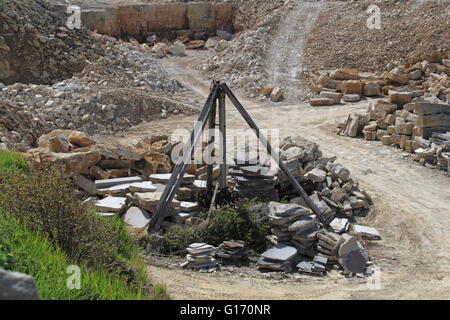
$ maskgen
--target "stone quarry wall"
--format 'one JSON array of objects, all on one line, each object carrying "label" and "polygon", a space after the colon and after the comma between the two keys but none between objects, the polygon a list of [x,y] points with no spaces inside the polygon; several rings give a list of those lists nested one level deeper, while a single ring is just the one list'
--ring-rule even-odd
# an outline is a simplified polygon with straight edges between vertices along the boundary
[{"label": "stone quarry wall", "polygon": [[151,3],[139,5],[122,6],[98,9],[86,9],[82,10],[82,21],[83,25],[92,30],[97,30],[99,33],[117,37],[122,36],[131,36],[136,38],[147,36],[151,33],[163,34],[164,36],[168,36],[172,35],[176,36],[197,33],[197,37],[201,38],[214,34],[217,29],[233,29],[233,20],[236,4],[234,3],[210,2],[190,2],[188,3]]}]

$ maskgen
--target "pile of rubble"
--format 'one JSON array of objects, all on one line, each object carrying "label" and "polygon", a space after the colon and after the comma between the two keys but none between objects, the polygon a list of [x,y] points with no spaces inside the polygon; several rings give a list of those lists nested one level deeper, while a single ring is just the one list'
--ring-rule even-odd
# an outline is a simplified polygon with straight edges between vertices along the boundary
[{"label": "pile of rubble", "polygon": [[[296,204],[286,204],[271,202],[268,206],[270,223],[277,226],[278,230],[271,229],[275,236],[270,238],[274,246],[261,254],[258,264],[258,268],[278,271],[291,272],[296,268],[301,273],[316,275],[322,275],[334,265],[339,264],[343,269],[344,274],[369,275],[371,271],[368,267],[369,256],[363,245],[363,240],[377,240],[382,239],[376,229],[351,223],[346,219],[335,218],[330,225],[329,230],[325,229],[317,220],[310,209]],[[277,232],[285,230],[284,235],[278,237]]]},{"label": "pile of rubble", "polygon": [[145,121],[166,117],[171,114],[190,113],[195,111],[175,94],[185,91],[179,83],[173,79],[160,67],[155,59],[140,51],[140,47],[130,43],[118,41],[110,37],[95,35],[97,45],[103,48],[105,54],[96,60],[88,62],[82,72],[71,78],[51,85],[41,85],[17,83],[7,86],[0,84],[0,104],[8,106],[15,118],[26,117],[28,122],[12,129],[6,116],[0,117],[0,138],[5,147],[18,149],[23,151],[36,145],[36,139],[41,135],[55,129],[77,129],[91,134],[106,134],[118,132]]},{"label": "pile of rubble", "polygon": [[[281,158],[285,163],[288,168],[309,195],[311,199],[321,211],[323,216],[330,221],[335,217],[341,216],[348,218],[355,216],[365,216],[372,202],[371,198],[364,190],[360,189],[359,182],[354,178],[350,177],[350,171],[339,163],[335,163],[336,157],[327,158],[323,156],[318,144],[301,137],[288,137],[280,142]],[[286,175],[278,168],[277,176],[280,184],[280,198],[288,197],[295,203],[306,206],[306,204],[291,185],[288,180]]]},{"label": "pile of rubble", "polygon": [[2,0],[0,11],[0,45],[0,82],[7,84],[18,82],[27,83],[43,83],[47,84],[70,77],[75,73],[81,71],[89,60],[93,60],[99,57],[103,52],[102,48],[96,44],[94,39],[88,35],[87,30],[71,30],[65,27],[66,21],[51,2],[46,0],[41,1],[29,0]]},{"label": "pile of rubble", "polygon": [[[34,166],[45,165],[50,165],[58,167],[64,175],[73,178],[75,184],[84,191],[85,197],[91,195],[85,201],[93,205],[97,210],[99,215],[108,216],[120,216],[132,228],[137,230],[144,229],[155,211],[163,191],[170,178],[173,165],[171,158],[173,151],[177,146],[179,142],[171,142],[167,136],[150,136],[132,144],[114,145],[100,144],[82,132],[69,130],[56,130],[39,138],[39,147],[28,151],[25,156]],[[191,164],[188,168],[180,187],[163,223],[163,227],[175,225],[186,227],[192,225],[195,216],[200,211],[197,202],[198,193],[206,188],[206,181],[202,179],[205,169],[205,164]]]}]

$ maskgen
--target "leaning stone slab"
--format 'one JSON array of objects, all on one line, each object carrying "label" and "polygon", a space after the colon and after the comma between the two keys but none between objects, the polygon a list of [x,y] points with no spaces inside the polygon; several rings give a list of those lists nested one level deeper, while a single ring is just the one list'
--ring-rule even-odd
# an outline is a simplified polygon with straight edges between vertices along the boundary
[{"label": "leaning stone slab", "polygon": [[124,197],[114,197],[110,196],[103,199],[99,200],[94,204],[97,209],[102,211],[109,212],[121,212],[126,206],[126,198]]},{"label": "leaning stone slab", "polygon": [[150,219],[150,216],[146,210],[133,206],[128,209],[125,213],[122,218],[124,222],[133,228],[144,228],[147,224]]},{"label": "leaning stone slab", "polygon": [[134,177],[129,177],[110,179],[97,180],[96,179],[95,184],[97,188],[107,188],[118,185],[125,184],[129,183],[127,184],[138,182],[142,182],[142,178],[136,176]]}]

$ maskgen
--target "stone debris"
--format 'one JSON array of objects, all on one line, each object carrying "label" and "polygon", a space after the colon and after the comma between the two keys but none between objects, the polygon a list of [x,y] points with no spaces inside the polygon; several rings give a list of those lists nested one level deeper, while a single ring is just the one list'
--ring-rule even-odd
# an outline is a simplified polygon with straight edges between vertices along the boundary
[{"label": "stone debris", "polygon": [[259,269],[267,269],[271,270],[288,272],[288,273],[293,271],[293,267],[296,262],[298,258],[297,249],[293,247],[280,244],[278,244],[273,247],[269,249],[262,253],[257,265]]},{"label": "stone debris", "polygon": [[186,256],[187,261],[182,264],[181,267],[186,268],[193,269],[202,272],[212,272],[218,269],[218,264],[214,257],[214,253],[217,249],[213,246],[208,244],[202,243],[193,243],[185,250],[189,253]]},{"label": "stone debris", "polygon": [[245,262],[248,258],[244,241],[236,240],[226,241],[222,242],[219,246],[219,251],[216,253],[216,257],[222,260],[222,262],[236,264],[240,265]]}]

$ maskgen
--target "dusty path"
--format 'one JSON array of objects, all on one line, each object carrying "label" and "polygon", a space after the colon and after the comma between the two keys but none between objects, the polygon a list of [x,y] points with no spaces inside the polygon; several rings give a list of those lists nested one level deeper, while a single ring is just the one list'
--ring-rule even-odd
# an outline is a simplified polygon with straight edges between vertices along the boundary
[{"label": "dusty path", "polygon": [[[381,268],[381,290],[369,290],[364,279],[346,279],[335,270],[323,279],[306,276],[299,276],[277,279],[245,268],[233,272],[221,271],[214,274],[202,274],[161,265],[157,262],[151,263],[148,270],[153,278],[166,283],[173,298],[178,299],[389,299],[409,298],[414,299],[450,299],[450,244],[448,240],[450,225],[450,179],[442,172],[421,167],[397,149],[382,145],[377,141],[372,142],[335,135],[332,130],[335,118],[345,118],[350,112],[365,108],[368,102],[319,108],[312,108],[305,104],[291,105],[276,104],[261,106],[257,102],[241,99],[255,121],[261,128],[280,128],[281,136],[302,135],[318,143],[325,155],[336,155],[339,162],[349,168],[352,174],[373,197],[375,204],[374,209],[364,222],[377,228],[383,236],[383,240],[370,245],[370,254],[375,258],[375,265]],[[138,138],[156,132],[169,132],[180,127],[190,129],[196,116],[180,116],[149,123],[131,129],[122,136],[117,136],[118,140]],[[180,80],[191,86],[199,93],[204,94],[209,86],[208,82],[201,80],[197,72],[194,79],[189,71],[179,73]],[[227,107],[228,128],[247,128],[233,107]],[[172,68],[185,70],[186,66],[181,60],[171,60]]]},{"label": "dusty path", "polygon": [[270,77],[271,83],[277,84],[283,88],[285,92],[284,96],[287,101],[291,101],[302,95],[303,88],[299,81],[300,75],[303,70],[302,66],[303,60],[303,51],[307,38],[317,19],[320,13],[327,4],[322,2],[307,2],[303,0],[295,0],[290,2],[291,8],[287,16],[280,25],[278,30],[271,42],[265,62],[266,72]]}]

